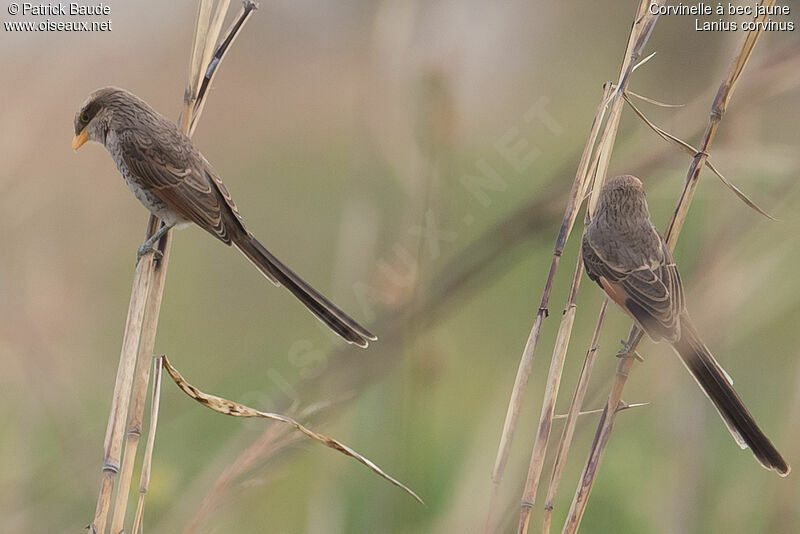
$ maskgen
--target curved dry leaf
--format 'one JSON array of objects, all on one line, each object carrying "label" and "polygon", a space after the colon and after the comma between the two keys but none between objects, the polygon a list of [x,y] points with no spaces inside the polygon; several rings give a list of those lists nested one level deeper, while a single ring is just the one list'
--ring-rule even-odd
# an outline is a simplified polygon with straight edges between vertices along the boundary
[{"label": "curved dry leaf", "polygon": [[405,491],[424,506],[424,501],[411,489],[386,473],[372,461],[337,440],[311,430],[292,418],[281,414],[260,411],[238,403],[213,395],[204,393],[186,381],[179,371],[173,367],[166,357],[162,358],[164,367],[178,387],[190,397],[202,405],[216,412],[236,417],[253,417],[273,420],[292,426],[307,436],[335,450],[360,462],[382,478]]}]

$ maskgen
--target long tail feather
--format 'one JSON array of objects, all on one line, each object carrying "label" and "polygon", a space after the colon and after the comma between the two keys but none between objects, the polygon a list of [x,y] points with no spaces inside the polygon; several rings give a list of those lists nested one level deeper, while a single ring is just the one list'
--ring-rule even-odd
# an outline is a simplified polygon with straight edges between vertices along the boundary
[{"label": "long tail feather", "polygon": [[761,430],[732,386],[732,381],[700,339],[696,331],[688,320],[681,320],[681,338],[672,344],[692,375],[715,406],[733,436],[742,448],[749,447],[757,459],[765,468],[776,471],[780,476],[787,476],[791,469],[771,442]]},{"label": "long tail feather", "polygon": [[305,305],[312,313],[332,330],[348,342],[364,348],[368,346],[369,341],[373,341],[378,338],[363,327],[319,293],[281,262],[252,236],[244,234],[234,240],[234,245],[269,279],[277,285],[283,285]]}]

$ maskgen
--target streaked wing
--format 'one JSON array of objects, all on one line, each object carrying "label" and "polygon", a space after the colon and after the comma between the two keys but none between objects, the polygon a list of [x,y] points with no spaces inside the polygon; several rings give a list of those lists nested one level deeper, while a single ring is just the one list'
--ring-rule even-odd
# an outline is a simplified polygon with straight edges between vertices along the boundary
[{"label": "streaked wing", "polygon": [[193,148],[190,142],[176,130],[156,137],[130,129],[119,133],[124,162],[130,170],[140,178],[139,183],[163,201],[173,210],[184,218],[193,222],[227,244],[231,241],[223,211],[228,206],[223,206],[221,195],[217,184],[209,178],[207,171],[207,162]]},{"label": "streaked wing", "polygon": [[[583,241],[582,253],[587,272],[592,280],[596,281],[609,293],[613,292],[621,296],[619,304],[624,306],[636,319],[652,338],[657,340],[663,338],[673,341],[679,334],[679,319],[684,300],[682,286],[677,268],[667,247],[659,237],[660,249],[654,258],[643,258],[639,266],[625,265],[617,265],[605,260],[602,251],[587,234]],[[605,287],[604,282],[610,287]]]}]

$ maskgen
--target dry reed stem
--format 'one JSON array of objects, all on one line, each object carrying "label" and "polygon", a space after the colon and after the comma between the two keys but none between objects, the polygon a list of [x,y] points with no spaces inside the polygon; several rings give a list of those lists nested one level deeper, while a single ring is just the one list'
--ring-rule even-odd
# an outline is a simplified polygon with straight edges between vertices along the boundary
[{"label": "dry reed stem", "polygon": [[123,432],[127,416],[136,361],[137,349],[144,316],[145,303],[149,292],[153,267],[152,261],[145,260],[137,263],[123,338],[120,360],[117,372],[110,414],[104,444],[104,458],[102,470],[101,488],[99,493],[94,520],[90,526],[90,532],[102,533],[105,531],[115,479],[120,466]]},{"label": "dry reed stem", "polygon": [[554,415],[556,402],[568,346],[576,312],[576,300],[582,274],[583,264],[580,254],[573,275],[572,284],[568,301],[563,313],[562,319],[557,336],[546,384],[539,425],[532,450],[529,468],[522,499],[518,531],[522,533],[527,532],[533,506],[535,501],[538,483],[543,467]]},{"label": "dry reed stem", "polygon": [[[622,97],[628,85],[632,72],[639,66],[639,59],[652,31],[657,17],[647,12],[649,2],[642,0],[632,26],[621,70],[619,81],[611,94],[602,101],[607,102],[608,116],[605,126],[597,140],[597,150],[595,154],[596,166],[589,166],[582,168],[583,174],[576,178],[576,184],[581,182],[581,193],[574,205],[572,219],[573,223],[584,196],[585,191],[593,175],[595,184],[604,182],[614,144],[624,102]],[[523,534],[527,532],[547,449],[556,399],[575,314],[574,303],[580,284],[582,269],[582,258],[578,256],[567,308],[561,323],[548,377],[539,425],[535,440],[521,505],[518,533]],[[596,144],[591,135],[583,154],[591,154]],[[590,203],[590,212],[596,201],[596,194],[594,191]]]},{"label": "dry reed stem", "polygon": [[[169,255],[171,232],[167,232],[158,245],[164,256],[157,261],[153,254],[145,255],[137,263],[132,295],[123,340],[123,347],[113,397],[105,443],[105,453],[101,486],[94,519],[89,531],[101,534],[105,532],[117,472],[122,468],[112,523],[112,533],[121,532],[124,521],[128,495],[141,429],[149,371],[149,364],[141,368],[142,358],[150,358],[154,344]],[[194,113],[183,113],[179,122],[184,133],[190,134],[190,126],[195,125],[201,111],[205,93],[199,94],[208,84],[203,85],[204,79],[210,81],[220,60],[205,71],[201,70],[202,64],[197,56],[204,47],[207,39],[216,44],[218,34],[212,35],[208,30],[210,11],[214,0],[201,0],[199,7],[191,60],[190,74],[184,99],[185,105],[184,111],[194,109]],[[126,459],[124,464],[120,465],[123,435],[122,428],[130,416],[128,439],[125,446]],[[160,223],[157,218],[151,215],[148,221],[147,232],[148,237],[154,233]],[[251,2],[245,2],[244,12],[248,14],[256,6]],[[134,376],[138,356],[141,371]],[[235,36],[228,35],[225,40],[229,45]],[[243,23],[230,30],[237,32]]]},{"label": "dry reed stem", "polygon": [[603,322],[608,306],[608,301],[606,297],[601,307],[596,325],[589,348],[586,354],[580,376],[567,415],[567,419],[561,435],[545,500],[543,522],[543,534],[549,534],[555,499],[571,445],[578,418],[586,393],[599,346],[599,338]]},{"label": "dry reed stem", "polygon": [[[686,181],[678,202],[665,234],[665,240],[670,249],[674,248],[683,225],[696,188],[700,173],[708,157],[708,153],[733,92],[750,57],[761,32],[757,30],[749,31],[743,43],[718,91],[711,108],[711,115],[699,150],[693,159],[688,171]],[[614,383],[586,463],[563,529],[563,534],[569,534],[577,532],[606,446],[612,430],[616,414],[616,407],[620,401],[623,389],[635,359],[629,356],[635,351],[643,333],[634,325],[631,329],[627,345],[627,356],[619,362]],[[761,4],[768,7],[774,5],[774,0],[765,0]],[[766,18],[765,14],[755,20],[762,21]]]},{"label": "dry reed stem", "polygon": [[135,534],[141,534],[143,531],[143,518],[145,499],[149,486],[153,452],[158,419],[162,371],[162,362],[163,356],[159,356],[154,359],[154,376],[151,403],[150,423],[145,451],[143,459],[140,480],[139,498],[133,524],[132,532]]},{"label": "dry reed stem", "polygon": [[[130,407],[127,435],[114,508],[110,532],[114,533],[122,531],[125,517],[138,446],[143,426],[143,420],[150,369],[148,359],[152,357],[166,276],[167,263],[171,246],[171,239],[164,239],[161,244],[163,256],[160,261],[154,263],[151,287],[145,308],[138,353]],[[159,221],[154,221],[154,228]]]},{"label": "dry reed stem", "polygon": [[339,441],[309,429],[294,419],[285,415],[261,411],[214,395],[204,393],[186,381],[180,373],[170,363],[167,357],[163,357],[163,364],[168,373],[179,388],[190,397],[202,405],[216,412],[234,417],[261,418],[280,422],[292,426],[307,436],[321,443],[326,446],[354,459],[363,464],[379,476],[394,485],[402,489],[424,506],[424,501],[411,489],[386,473],[375,463]]},{"label": "dry reed stem", "polygon": [[592,149],[597,137],[606,112],[606,101],[610,88],[605,86],[601,104],[598,108],[590,129],[589,140],[583,152],[568,200],[561,226],[555,245],[549,273],[539,308],[524,349],[515,380],[505,418],[492,475],[493,488],[488,510],[485,531],[490,532],[493,521],[493,512],[507,462],[528,380],[532,368],[534,356],[543,321],[549,313],[547,308],[555,276],[563,250],[574,223],[588,185],[588,175],[592,165]]}]

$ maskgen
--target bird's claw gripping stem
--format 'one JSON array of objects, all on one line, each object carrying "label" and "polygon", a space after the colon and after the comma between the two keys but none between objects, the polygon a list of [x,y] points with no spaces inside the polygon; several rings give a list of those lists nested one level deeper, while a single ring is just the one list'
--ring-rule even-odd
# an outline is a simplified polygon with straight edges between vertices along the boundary
[{"label": "bird's claw gripping stem", "polygon": [[643,363],[644,359],[635,349],[636,341],[633,343],[629,343],[625,340],[621,340],[621,347],[617,354],[617,358],[634,358],[639,361]]},{"label": "bird's claw gripping stem", "polygon": [[162,224],[157,231],[140,246],[137,252],[137,263],[144,256],[150,253],[154,253],[154,259],[158,261],[163,257],[163,252],[156,247],[157,243],[173,226]]}]

